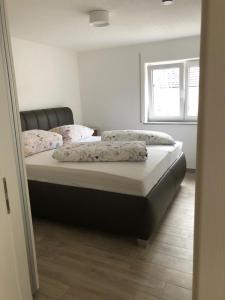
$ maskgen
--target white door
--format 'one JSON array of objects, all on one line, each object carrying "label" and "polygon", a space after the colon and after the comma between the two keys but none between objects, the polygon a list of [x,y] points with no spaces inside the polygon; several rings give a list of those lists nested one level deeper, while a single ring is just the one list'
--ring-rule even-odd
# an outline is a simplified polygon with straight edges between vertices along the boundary
[{"label": "white door", "polygon": [[22,215],[21,196],[21,188],[17,163],[16,139],[15,137],[14,120],[12,114],[12,93],[10,88],[9,69],[6,58],[5,37],[3,33],[2,11],[3,13],[2,0],[0,0],[0,300],[31,300],[32,298],[26,242]]},{"label": "white door", "polygon": [[[2,67],[3,65],[2,54],[0,50],[0,300],[30,300],[32,299],[28,265],[28,260],[26,248],[24,231],[22,217],[22,212],[20,202],[20,196],[18,180],[18,175],[16,167],[15,152],[15,145],[13,141],[13,133],[9,116],[9,108],[8,103],[9,99],[7,91],[7,81]],[[8,208],[7,206],[7,196],[9,200]]]}]

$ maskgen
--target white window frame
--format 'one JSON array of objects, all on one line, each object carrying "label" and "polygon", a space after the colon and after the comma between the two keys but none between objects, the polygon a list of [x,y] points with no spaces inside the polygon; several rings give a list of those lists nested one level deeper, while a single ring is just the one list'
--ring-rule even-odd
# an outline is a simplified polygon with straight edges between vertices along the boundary
[{"label": "white window frame", "polygon": [[[146,74],[148,78],[147,79],[146,83],[148,86],[148,91],[145,96],[145,97],[149,99],[145,99],[145,103],[147,103],[147,122],[171,122],[171,123],[175,122],[186,123],[197,122],[197,117],[191,117],[187,115],[187,109],[188,91],[187,87],[188,79],[188,67],[194,65],[199,65],[199,59],[188,59],[190,60],[185,60],[173,62],[159,63],[147,63],[146,66],[147,70]],[[163,117],[151,115],[151,111],[153,104],[153,90],[151,85],[152,83],[152,76],[153,70],[158,69],[173,68],[177,68],[175,67],[179,67],[180,71],[180,116],[176,117]]]}]

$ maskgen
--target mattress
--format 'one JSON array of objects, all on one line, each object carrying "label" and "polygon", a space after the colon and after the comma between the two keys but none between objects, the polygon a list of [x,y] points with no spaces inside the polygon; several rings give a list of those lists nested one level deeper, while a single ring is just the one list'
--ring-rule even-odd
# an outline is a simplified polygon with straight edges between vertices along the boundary
[{"label": "mattress", "polygon": [[[46,151],[26,158],[25,160],[27,171],[27,175],[29,180],[79,187],[94,189],[125,194],[140,196],[146,196],[168,169],[179,157],[182,153],[182,142],[177,142],[172,146],[148,146],[148,159],[143,162],[59,162],[53,159],[52,156],[54,150]],[[82,141],[90,142],[100,140],[100,137],[92,137]]]}]

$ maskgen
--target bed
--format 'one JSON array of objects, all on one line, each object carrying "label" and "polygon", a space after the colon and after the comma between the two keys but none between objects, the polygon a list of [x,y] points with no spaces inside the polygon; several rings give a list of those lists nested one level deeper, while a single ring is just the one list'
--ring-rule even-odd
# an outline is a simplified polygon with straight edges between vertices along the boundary
[{"label": "bed", "polygon": [[[186,163],[185,156],[182,151],[182,142],[176,142],[174,146],[148,146],[149,156],[146,162],[78,163],[62,163],[55,161],[52,157],[52,151],[46,151],[26,158],[26,164],[32,213],[33,217],[43,218],[54,221],[86,227],[129,236],[136,238],[143,244],[147,242],[159,225],[166,211],[176,194],[185,175],[186,169]],[[20,112],[21,118],[22,130],[39,129],[48,130],[55,127],[74,123],[72,111],[67,107]],[[86,142],[99,140],[101,137],[93,137],[86,140]]]}]

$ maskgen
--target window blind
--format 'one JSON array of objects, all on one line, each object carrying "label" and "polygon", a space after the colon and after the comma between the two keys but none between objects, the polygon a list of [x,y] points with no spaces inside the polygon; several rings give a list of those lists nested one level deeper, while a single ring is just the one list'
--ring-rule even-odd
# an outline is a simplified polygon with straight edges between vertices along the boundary
[{"label": "window blind", "polygon": [[194,65],[196,66],[189,66],[188,69],[188,87],[199,87],[200,68],[199,65]]},{"label": "window blind", "polygon": [[153,86],[161,89],[162,88],[179,88],[180,86],[180,69],[178,68],[166,68],[164,69],[153,69]]}]

